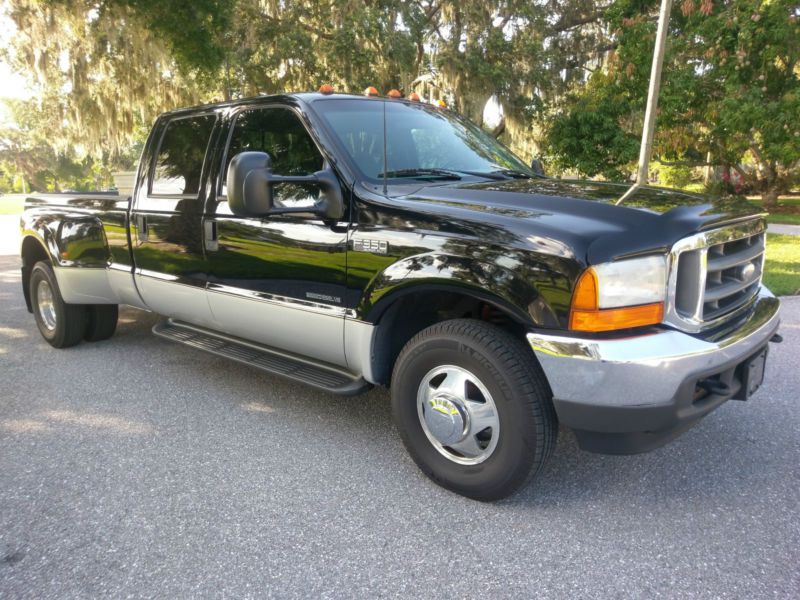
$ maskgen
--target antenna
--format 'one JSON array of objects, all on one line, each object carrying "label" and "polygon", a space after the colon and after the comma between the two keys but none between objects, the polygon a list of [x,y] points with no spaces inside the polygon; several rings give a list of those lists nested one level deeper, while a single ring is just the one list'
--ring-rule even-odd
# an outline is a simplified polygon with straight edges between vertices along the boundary
[{"label": "antenna", "polygon": [[387,187],[387,173],[388,167],[387,144],[386,112],[386,100],[383,100],[383,153],[384,151],[383,160],[383,192],[386,196],[388,192]]},{"label": "antenna", "polygon": [[615,204],[619,205],[629,198],[643,185],[647,183],[648,168],[651,155],[656,122],[656,113],[668,27],[671,9],[672,0],[662,0],[660,10],[649,85],[647,103],[644,121],[636,181]]}]

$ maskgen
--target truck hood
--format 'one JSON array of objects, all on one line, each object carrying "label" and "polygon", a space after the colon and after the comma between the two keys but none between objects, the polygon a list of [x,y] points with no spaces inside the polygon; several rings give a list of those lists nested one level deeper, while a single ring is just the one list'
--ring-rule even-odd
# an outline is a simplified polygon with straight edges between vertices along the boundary
[{"label": "truck hood", "polygon": [[706,229],[759,216],[759,208],[741,198],[718,198],[653,187],[643,187],[622,205],[615,204],[629,186],[603,182],[548,179],[543,178],[484,182],[469,182],[400,189],[395,188],[393,197],[415,203],[416,210],[424,210],[423,205],[432,210],[449,213],[453,218],[476,219],[485,227],[493,224],[528,240],[559,241],[572,247],[576,258],[595,264],[623,256],[665,251],[680,239]]}]

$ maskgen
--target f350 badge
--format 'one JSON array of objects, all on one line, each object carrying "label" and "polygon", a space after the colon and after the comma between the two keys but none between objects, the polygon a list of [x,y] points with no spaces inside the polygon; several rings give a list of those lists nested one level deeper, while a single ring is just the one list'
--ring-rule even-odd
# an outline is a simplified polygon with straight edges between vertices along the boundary
[{"label": "f350 badge", "polygon": [[353,250],[355,251],[366,252],[384,255],[388,253],[388,241],[383,240],[357,239],[353,239]]}]

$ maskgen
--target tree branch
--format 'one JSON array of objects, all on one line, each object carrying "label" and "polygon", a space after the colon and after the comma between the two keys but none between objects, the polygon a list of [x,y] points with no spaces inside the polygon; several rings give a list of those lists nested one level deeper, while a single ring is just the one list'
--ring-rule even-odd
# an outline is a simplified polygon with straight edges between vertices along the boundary
[{"label": "tree branch", "polygon": [[568,30],[600,20],[603,16],[607,7],[604,7],[590,14],[581,16],[576,16],[569,18],[565,18],[556,23],[553,27],[553,31],[560,33],[564,32]]}]

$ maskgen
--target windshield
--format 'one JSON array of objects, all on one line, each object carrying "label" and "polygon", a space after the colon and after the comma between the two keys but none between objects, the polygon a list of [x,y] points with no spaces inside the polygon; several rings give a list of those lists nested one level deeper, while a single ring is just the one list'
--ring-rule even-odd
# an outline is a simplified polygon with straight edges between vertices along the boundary
[{"label": "windshield", "polygon": [[[487,176],[508,172],[528,177],[534,176],[533,172],[506,148],[478,127],[445,111],[422,104],[409,104],[392,101],[379,102],[353,99],[319,101],[315,106],[318,113],[363,175],[369,179],[376,180],[384,177],[384,147],[386,148],[386,164],[387,178],[459,178],[460,174]],[[384,146],[384,106],[386,110],[386,142]]]}]

